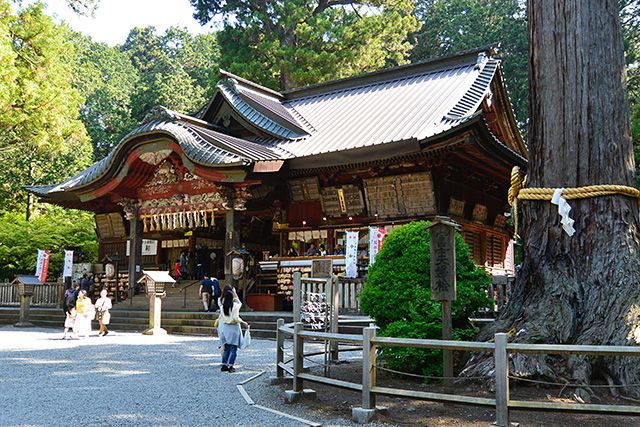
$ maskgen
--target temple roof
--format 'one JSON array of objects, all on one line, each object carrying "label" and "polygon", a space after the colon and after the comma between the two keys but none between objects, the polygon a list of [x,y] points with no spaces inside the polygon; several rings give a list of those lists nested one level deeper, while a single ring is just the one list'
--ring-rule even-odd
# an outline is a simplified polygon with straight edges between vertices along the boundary
[{"label": "temple roof", "polygon": [[[171,140],[185,160],[207,169],[235,166],[245,167],[264,162],[287,162],[292,169],[332,163],[352,164],[365,154],[379,157],[425,150],[431,140],[471,124],[484,127],[490,150],[510,161],[526,165],[526,148],[517,129],[501,77],[500,61],[491,57],[492,50],[481,49],[432,61],[399,67],[279,93],[224,71],[210,102],[194,117],[177,113],[161,107],[155,109],[142,125],[127,135],[108,156],[72,178],[58,185],[23,187],[42,197],[50,197],[57,193],[73,192],[120,173],[123,162],[139,146],[159,140]],[[506,105],[499,105],[502,127],[510,128],[497,137],[482,118],[483,108],[493,100],[507,99]]]}]

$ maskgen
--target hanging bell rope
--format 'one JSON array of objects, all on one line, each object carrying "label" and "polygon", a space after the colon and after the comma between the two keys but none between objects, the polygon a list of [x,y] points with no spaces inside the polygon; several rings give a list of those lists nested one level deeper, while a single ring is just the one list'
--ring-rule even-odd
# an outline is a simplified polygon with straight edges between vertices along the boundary
[{"label": "hanging bell rope", "polygon": [[557,188],[523,188],[526,184],[526,175],[520,172],[520,168],[516,166],[512,168],[511,179],[511,185],[508,191],[508,202],[513,207],[514,223],[514,237],[517,237],[518,226],[517,207],[518,200],[547,200],[551,201],[558,190],[561,190],[561,197],[568,200],[595,197],[618,194],[638,199],[638,203],[640,208],[640,191],[632,187],[620,185],[597,185],[573,188],[555,189]]}]

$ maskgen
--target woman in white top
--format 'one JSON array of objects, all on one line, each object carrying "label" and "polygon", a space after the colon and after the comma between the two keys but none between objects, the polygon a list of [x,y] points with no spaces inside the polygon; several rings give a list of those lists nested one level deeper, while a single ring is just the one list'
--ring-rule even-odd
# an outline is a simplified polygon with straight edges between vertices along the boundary
[{"label": "woman in white top", "polygon": [[239,312],[241,307],[241,303],[234,288],[229,289],[225,285],[225,291],[219,301],[220,305],[220,311],[218,329],[218,333],[220,341],[220,345],[225,347],[222,356],[222,362],[221,371],[235,373],[234,365],[237,355],[237,348],[241,347],[243,338],[242,335],[241,324],[249,328],[249,324],[243,321],[239,316]]},{"label": "woman in white top", "polygon": [[106,325],[110,324],[110,309],[112,309],[112,300],[106,295],[108,294],[107,289],[103,288],[100,293],[100,298],[96,301],[95,306],[96,310],[101,313],[98,317],[99,322],[100,326],[99,336],[104,336],[108,334],[108,330]]}]

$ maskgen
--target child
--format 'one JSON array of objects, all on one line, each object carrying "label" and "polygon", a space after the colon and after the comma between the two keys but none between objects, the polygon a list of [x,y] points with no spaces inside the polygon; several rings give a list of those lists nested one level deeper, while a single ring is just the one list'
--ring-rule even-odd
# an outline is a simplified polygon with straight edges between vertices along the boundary
[{"label": "child", "polygon": [[67,334],[70,328],[73,330],[74,336],[75,337],[76,337],[75,326],[75,322],[77,314],[75,307],[72,307],[67,313],[67,314],[64,325],[65,328],[64,333],[63,339],[67,339]]},{"label": "child", "polygon": [[[179,281],[180,279],[180,259],[176,260],[174,267],[174,277],[176,281]],[[171,286],[174,288],[175,288],[175,283]]]}]

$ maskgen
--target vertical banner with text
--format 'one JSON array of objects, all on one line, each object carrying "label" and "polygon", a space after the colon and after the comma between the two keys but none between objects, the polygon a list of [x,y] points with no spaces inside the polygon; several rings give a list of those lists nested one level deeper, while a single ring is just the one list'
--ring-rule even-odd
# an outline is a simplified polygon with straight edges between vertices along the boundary
[{"label": "vertical banner with text", "polygon": [[359,232],[355,231],[356,232],[347,231],[346,234],[345,267],[345,278],[357,278],[357,260]]},{"label": "vertical banner with text", "polygon": [[63,279],[67,277],[71,277],[72,275],[73,259],[74,251],[72,250],[65,250],[64,266],[63,271]]},{"label": "vertical banner with text", "polygon": [[50,252],[51,251],[47,251],[38,249],[38,256],[36,272],[35,276],[39,279],[40,282],[45,283],[48,271]]},{"label": "vertical banner with text", "polygon": [[369,227],[369,240],[370,238],[369,247],[369,265],[371,265],[375,262],[375,258],[380,250],[383,242],[386,236],[386,228]]}]

